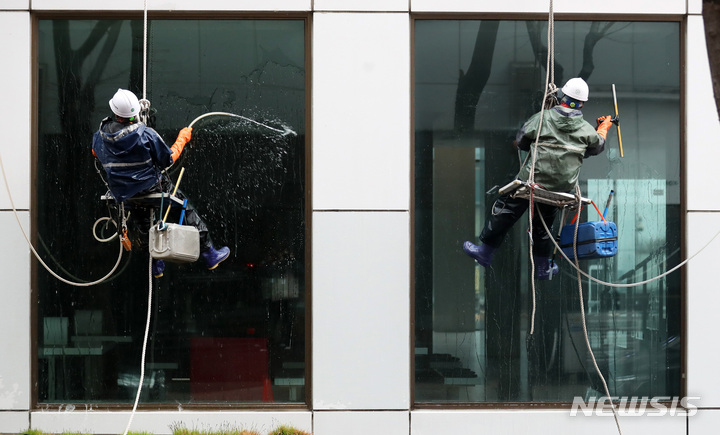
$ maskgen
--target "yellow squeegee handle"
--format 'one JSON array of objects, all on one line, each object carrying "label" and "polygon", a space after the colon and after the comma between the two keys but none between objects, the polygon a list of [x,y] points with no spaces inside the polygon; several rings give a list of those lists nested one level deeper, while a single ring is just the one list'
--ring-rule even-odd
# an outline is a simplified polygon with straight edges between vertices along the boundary
[{"label": "yellow squeegee handle", "polygon": [[[621,130],[620,127],[619,122],[617,125],[618,138],[620,154],[621,157],[624,157],[622,142]],[[618,110],[616,93],[615,84],[612,84],[612,89],[614,105],[615,115],[618,116]]]},{"label": "yellow squeegee handle", "polygon": [[[171,196],[175,196],[179,186],[184,173],[185,168],[183,167],[182,167],[176,183],[174,189]],[[165,223],[170,211],[172,199],[171,199],[166,212],[163,219],[163,224]]]}]

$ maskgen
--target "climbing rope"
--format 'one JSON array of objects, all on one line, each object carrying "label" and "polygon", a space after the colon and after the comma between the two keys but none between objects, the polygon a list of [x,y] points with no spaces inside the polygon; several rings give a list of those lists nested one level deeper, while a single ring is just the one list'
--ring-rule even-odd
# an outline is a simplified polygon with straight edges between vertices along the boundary
[{"label": "climbing rope", "polygon": [[[604,286],[616,288],[630,288],[648,284],[663,278],[683,267],[703,251],[720,235],[720,231],[718,231],[697,251],[680,263],[672,268],[654,277],[640,281],[629,283],[617,283],[607,282],[594,277],[584,271],[577,266],[574,261],[569,258],[562,249],[554,237],[550,237],[555,247],[567,261],[570,264],[583,276],[596,283]],[[541,214],[540,219],[541,223],[548,234],[552,234]]]},{"label": "climbing rope", "polygon": [[143,27],[143,71],[142,98],[139,102],[140,106],[140,121],[147,125],[149,117],[150,102],[147,98],[147,48],[148,22],[147,15],[148,11],[147,4],[147,0],[144,0]]},{"label": "climbing rope", "polygon": [[[150,271],[148,287],[148,309],[147,320],[142,350],[140,376],[136,396],[127,426],[123,435],[127,435],[133,420],[139,402],[144,381],[147,343],[149,336],[152,308],[152,293],[153,289],[152,274],[152,257],[150,257],[149,271]],[[149,115],[150,102],[147,98],[147,50],[148,46],[147,41],[148,28],[147,17],[147,0],[144,0],[144,21],[143,25],[144,33],[143,60],[143,98],[140,102],[141,106],[141,121],[147,124],[147,119]],[[278,133],[284,136],[292,135],[297,137],[297,133],[288,127],[283,125],[283,130],[275,128],[244,116],[226,112],[209,112],[198,117],[189,124],[189,128],[202,119],[212,116],[224,116],[238,118],[255,124]]]},{"label": "climbing rope", "polygon": [[146,321],[146,325],[143,342],[141,360],[141,364],[139,382],[135,400],[133,406],[128,423],[124,432],[124,435],[128,434],[131,425],[138,406],[145,375],[145,365],[147,346],[151,320],[152,308],[153,282],[152,267],[152,257],[149,257],[149,264],[148,271],[149,269],[148,285],[149,289],[148,296],[148,302],[147,304],[148,308]]},{"label": "climbing rope", "polygon": [[[144,381],[145,371],[146,352],[151,320],[152,308],[153,279],[152,268],[152,256],[150,254],[149,259],[148,272],[149,276],[148,283],[148,304],[147,318],[142,348],[142,352],[140,366],[140,376],[136,395],[128,422],[123,435],[127,435],[131,425],[138,406]],[[147,15],[148,11],[147,0],[144,0],[143,27],[144,36],[143,37],[143,98],[140,102],[141,106],[141,121],[147,125],[150,103],[147,99],[147,46],[148,22]]]},{"label": "climbing rope", "polygon": [[[542,215],[540,213],[540,221],[556,248],[572,267],[576,270],[578,285],[578,292],[580,304],[582,325],[585,341],[591,357],[594,366],[602,382],[607,398],[611,397],[607,383],[599,368],[593,351],[590,344],[587,330],[586,317],[582,287],[582,282],[581,275],[603,286],[619,288],[629,288],[647,284],[663,278],[684,266],[708,247],[720,234],[720,230],[715,233],[701,248],[676,266],[654,277],[641,281],[630,283],[613,283],[604,281],[594,277],[585,272],[580,268],[577,247],[578,232],[580,219],[577,219],[574,227],[573,246],[574,260],[571,261],[556,241]],[[617,412],[613,402],[609,401],[611,406],[618,431],[622,435]],[[580,204],[581,192],[579,186],[576,186],[576,197],[579,209]]]},{"label": "climbing rope", "polygon": [[527,181],[530,188],[529,207],[529,229],[528,233],[530,237],[529,250],[529,255],[531,267],[531,286],[532,308],[530,330],[530,335],[534,334],[536,306],[535,264],[532,252],[534,242],[532,238],[533,230],[533,218],[535,210],[534,205],[534,190],[536,186],[534,179],[537,156],[537,148],[543,124],[544,114],[547,104],[548,98],[558,91],[554,83],[554,11],[553,0],[550,0],[547,36],[547,49],[545,88],[542,104],[539,116],[539,122],[534,143],[531,151],[532,157],[528,180]]},{"label": "climbing rope", "polygon": [[101,278],[95,281],[87,282],[76,282],[68,280],[59,275],[50,268],[40,256],[30,240],[30,239],[22,225],[12,196],[1,155],[0,156],[0,169],[13,213],[23,235],[31,251],[40,263],[53,277],[66,284],[78,287],[90,287],[101,283],[107,280],[117,269],[122,259],[123,251],[122,244],[119,244],[119,252],[117,260],[111,271]]},{"label": "climbing rope", "polygon": [[[544,93],[535,140],[531,148],[532,158],[528,179],[527,181],[530,188],[529,207],[529,232],[530,236],[529,253],[531,268],[531,280],[532,308],[530,330],[531,337],[534,333],[536,306],[535,267],[532,236],[533,232],[533,215],[535,211],[534,202],[534,190],[536,186],[534,179],[538,144],[543,125],[543,119],[549,97],[557,91],[554,81],[554,11],[553,0],[549,0],[549,10],[547,40],[548,50],[546,64],[546,76]],[[596,372],[601,380],[608,398],[611,397],[607,383],[601,371],[598,366],[589,340],[586,323],[580,276],[578,271],[578,278],[583,332],[586,345],[591,356]],[[614,403],[610,399],[610,405],[619,435],[622,435],[618,414]],[[574,242],[576,268],[579,272],[577,249],[577,234],[579,223],[579,218],[576,222]],[[579,210],[581,197],[579,188],[576,184],[576,196]],[[552,266],[550,262],[548,274],[552,277]],[[554,238],[550,231],[545,229],[554,243]],[[543,224],[545,226],[542,214],[538,211]]]},{"label": "climbing rope", "polygon": [[148,13],[147,0],[144,0],[143,26],[143,99],[147,100],[147,57],[148,35]]},{"label": "climbing rope", "polygon": [[[611,396],[607,382],[600,369],[597,363],[595,355],[589,340],[585,311],[584,306],[584,301],[582,287],[582,282],[580,276],[579,258],[577,248],[577,242],[580,219],[578,218],[575,223],[573,241],[574,263],[577,272],[578,292],[580,305],[582,324],[584,339],[596,372],[601,380],[606,394],[609,400],[616,426],[619,434],[622,435],[622,432],[617,411],[615,405],[611,399]],[[578,204],[578,214],[580,210],[581,193],[580,187],[576,184],[576,196]],[[545,223],[541,216],[543,226]],[[550,235],[551,239],[555,239]]]}]

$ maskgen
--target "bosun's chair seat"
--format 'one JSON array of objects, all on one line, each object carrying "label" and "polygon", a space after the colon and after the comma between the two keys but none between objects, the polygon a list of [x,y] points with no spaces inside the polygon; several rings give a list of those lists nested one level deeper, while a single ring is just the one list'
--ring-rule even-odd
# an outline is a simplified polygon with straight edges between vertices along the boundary
[{"label": "bosun's chair seat", "polygon": [[[153,193],[140,196],[135,196],[126,200],[127,205],[136,205],[142,207],[159,207],[161,203],[170,204],[174,207],[183,207],[184,200],[170,194]],[[107,194],[102,195],[100,199],[104,201],[114,201],[114,198],[110,192],[105,193]]]},{"label": "bosun's chair seat", "polygon": [[[548,191],[536,185],[533,192],[533,201],[540,203],[547,204],[562,208],[574,209],[577,208],[577,200],[575,196],[569,193]],[[507,194],[514,198],[530,199],[531,186],[526,182],[521,180],[514,180],[498,190],[503,195]],[[591,199],[581,197],[581,203],[586,204],[591,204]]]}]

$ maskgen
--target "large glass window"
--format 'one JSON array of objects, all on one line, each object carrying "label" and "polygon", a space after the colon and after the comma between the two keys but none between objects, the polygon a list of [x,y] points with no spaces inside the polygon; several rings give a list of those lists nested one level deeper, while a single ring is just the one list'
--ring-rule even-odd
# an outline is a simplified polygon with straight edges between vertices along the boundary
[{"label": "large glass window", "polygon": [[[557,254],[561,274],[549,281],[537,281],[537,309],[534,335],[530,335],[531,294],[527,213],[511,230],[489,268],[482,268],[461,251],[464,240],[477,240],[500,187],[514,178],[525,155],[512,146],[517,131],[528,117],[540,109],[545,80],[547,22],[541,21],[481,20],[416,20],[414,36],[414,138],[415,402],[572,402],[575,397],[587,398],[605,395],[588,353],[582,331],[577,278],[573,267]],[[613,114],[612,84],[616,85],[625,157],[619,154],[617,129],[612,128],[603,154],[585,159],[579,183],[584,195],[593,199],[602,211],[611,189],[616,193],[607,215],[619,228],[619,253],[613,258],[580,261],[582,269],[605,282],[630,283],[653,277],[678,263],[680,248],[680,181],[681,129],[680,22],[625,22],[555,21],[555,82],[559,88],[570,78],[580,76],[590,85],[590,98],[582,113],[594,127],[597,116]],[[680,277],[677,273],[643,286],[615,288],[581,280],[590,342],[612,396],[678,396],[681,388],[680,345]],[[581,221],[600,219],[590,206],[581,215]]]},{"label": "large glass window", "polygon": [[[305,403],[306,309],[305,133],[306,129],[305,19],[268,20],[150,20],[148,34],[147,97],[152,103],[149,124],[171,145],[181,129],[208,112],[230,112],[260,122],[271,129],[236,117],[210,115],[194,124],[192,140],[168,174],[175,181],[182,166],[185,170],[180,188],[207,223],[216,246],[229,246],[232,256],[215,270],[208,271],[203,261],[187,264],[167,263],[164,277],[154,280],[153,307],[141,403],[198,404],[272,402]],[[91,138],[103,118],[112,115],[107,103],[119,87],[129,89],[143,97],[143,23],[139,20],[93,20],[41,19],[38,25],[38,124],[34,219],[35,241],[46,263],[68,280],[95,281],[110,271],[118,256],[118,242],[99,243],[93,236],[93,223],[109,211],[101,196],[107,191],[91,156]],[[118,271],[104,283],[93,287],[75,287],[59,282],[39,266],[35,278],[37,293],[37,398],[39,403],[132,403],[138,386],[149,285],[147,234],[144,209],[132,209],[138,219],[130,231],[134,249],[124,255]]]}]

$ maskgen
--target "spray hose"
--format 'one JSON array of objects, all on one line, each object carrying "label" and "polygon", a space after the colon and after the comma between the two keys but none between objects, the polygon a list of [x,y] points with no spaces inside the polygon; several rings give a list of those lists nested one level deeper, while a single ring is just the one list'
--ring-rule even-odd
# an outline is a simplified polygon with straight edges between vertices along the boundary
[{"label": "spray hose", "polygon": [[244,116],[226,112],[208,112],[198,117],[190,123],[188,127],[193,127],[193,125],[202,119],[207,117],[214,116],[223,116],[237,118],[257,125],[281,134],[281,136],[289,136],[287,135],[297,136],[297,133],[287,126],[282,125],[282,130],[262,123],[252,119]]}]

